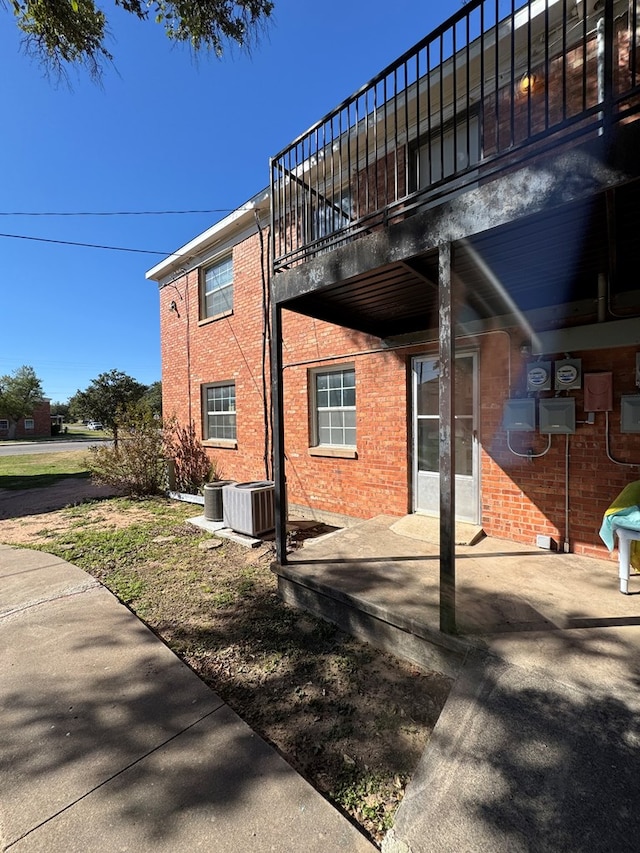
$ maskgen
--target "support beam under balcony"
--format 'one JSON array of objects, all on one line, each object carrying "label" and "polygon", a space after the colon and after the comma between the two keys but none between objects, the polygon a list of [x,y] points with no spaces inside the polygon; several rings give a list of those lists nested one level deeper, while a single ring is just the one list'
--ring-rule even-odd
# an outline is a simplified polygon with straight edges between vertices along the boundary
[{"label": "support beam under balcony", "polygon": [[277,561],[283,566],[287,561],[286,547],[287,513],[286,480],[284,450],[284,424],[282,334],[282,308],[274,302],[272,306],[272,351],[271,355],[272,375],[272,402],[274,414],[273,440],[275,496],[275,536]]},{"label": "support beam under balcony", "polygon": [[455,349],[451,267],[452,263],[452,243],[443,243],[439,248],[439,447],[440,515],[440,629],[446,633],[453,633],[456,628],[455,575],[455,448],[454,435],[455,365]]}]

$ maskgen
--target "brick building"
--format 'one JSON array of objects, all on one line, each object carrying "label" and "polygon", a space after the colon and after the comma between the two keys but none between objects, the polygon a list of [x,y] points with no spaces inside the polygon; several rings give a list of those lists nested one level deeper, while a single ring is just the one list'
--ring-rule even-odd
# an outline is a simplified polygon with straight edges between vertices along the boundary
[{"label": "brick building", "polygon": [[[603,557],[598,532],[602,515],[612,498],[640,473],[640,293],[637,285],[640,170],[637,154],[640,90],[637,1],[569,4],[555,0],[509,3],[503,17],[500,3],[474,0],[273,159],[271,187],[148,272],[160,285],[164,411],[200,425],[204,442],[228,479],[274,478],[280,505],[285,492],[290,509],[342,524],[379,514],[427,513],[478,523],[488,535],[533,545],[547,536],[562,550]],[[440,544],[444,566],[455,561],[452,540]],[[279,559],[285,561],[282,513],[278,522]],[[269,352],[276,367],[271,384]]]},{"label": "brick building", "polygon": [[39,438],[51,436],[51,424],[50,401],[44,400],[40,405],[36,407],[31,415],[20,419],[15,427],[15,432],[11,435],[11,425],[9,420],[0,413],[0,439],[11,437],[16,439],[27,438]]}]

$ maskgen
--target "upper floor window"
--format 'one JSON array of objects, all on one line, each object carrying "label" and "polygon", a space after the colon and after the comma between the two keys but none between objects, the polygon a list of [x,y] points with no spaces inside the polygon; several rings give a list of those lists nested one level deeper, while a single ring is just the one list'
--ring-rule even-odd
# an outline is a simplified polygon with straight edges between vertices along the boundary
[{"label": "upper floor window", "polygon": [[231,255],[203,269],[201,273],[201,317],[204,319],[231,312],[233,308],[233,261]]},{"label": "upper floor window", "polygon": [[346,228],[350,224],[353,205],[350,193],[346,190],[333,198],[318,196],[311,209],[311,228],[310,239],[316,239],[329,236],[339,230]]},{"label": "upper floor window", "polygon": [[356,447],[356,403],[355,370],[352,366],[346,369],[312,372],[314,412],[313,420],[314,426],[314,444],[343,447]]},{"label": "upper floor window", "polygon": [[441,127],[435,127],[426,140],[421,139],[420,144],[415,150],[413,167],[414,171],[413,180],[414,189],[421,189],[464,172],[471,167],[477,165],[480,159],[479,121],[477,114],[469,114],[455,123],[450,122]]},{"label": "upper floor window", "polygon": [[227,441],[236,439],[236,402],[235,383],[218,383],[220,384],[207,385],[203,387],[203,436],[205,440],[218,440]]}]

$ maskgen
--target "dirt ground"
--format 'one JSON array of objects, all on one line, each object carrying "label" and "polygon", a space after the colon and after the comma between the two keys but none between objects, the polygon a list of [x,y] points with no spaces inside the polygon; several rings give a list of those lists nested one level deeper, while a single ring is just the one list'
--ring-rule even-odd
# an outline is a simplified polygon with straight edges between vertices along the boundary
[{"label": "dirt ground", "polygon": [[341,633],[336,627],[281,603],[271,566],[274,554],[270,543],[254,550],[210,536],[185,521],[199,512],[196,506],[164,500],[135,502],[124,499],[96,500],[106,494],[85,480],[70,480],[53,487],[10,493],[0,491],[0,542],[38,548],[55,553],[91,573],[113,591],[183,659],[258,733],[273,744],[298,771],[357,823],[374,842],[380,843],[449,693],[451,681],[439,673],[425,672]]}]

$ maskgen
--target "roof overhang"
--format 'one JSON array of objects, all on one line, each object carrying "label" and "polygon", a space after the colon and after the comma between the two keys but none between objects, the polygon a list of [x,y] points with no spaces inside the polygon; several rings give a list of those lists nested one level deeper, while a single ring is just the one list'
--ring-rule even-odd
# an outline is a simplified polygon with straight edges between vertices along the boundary
[{"label": "roof overhang", "polygon": [[270,190],[266,188],[254,196],[241,206],[168,256],[145,273],[145,279],[157,281],[161,287],[181,272],[186,272],[198,265],[204,256],[220,245],[229,244],[243,239],[249,229],[256,231],[256,213],[262,222],[268,221],[270,210]]}]

